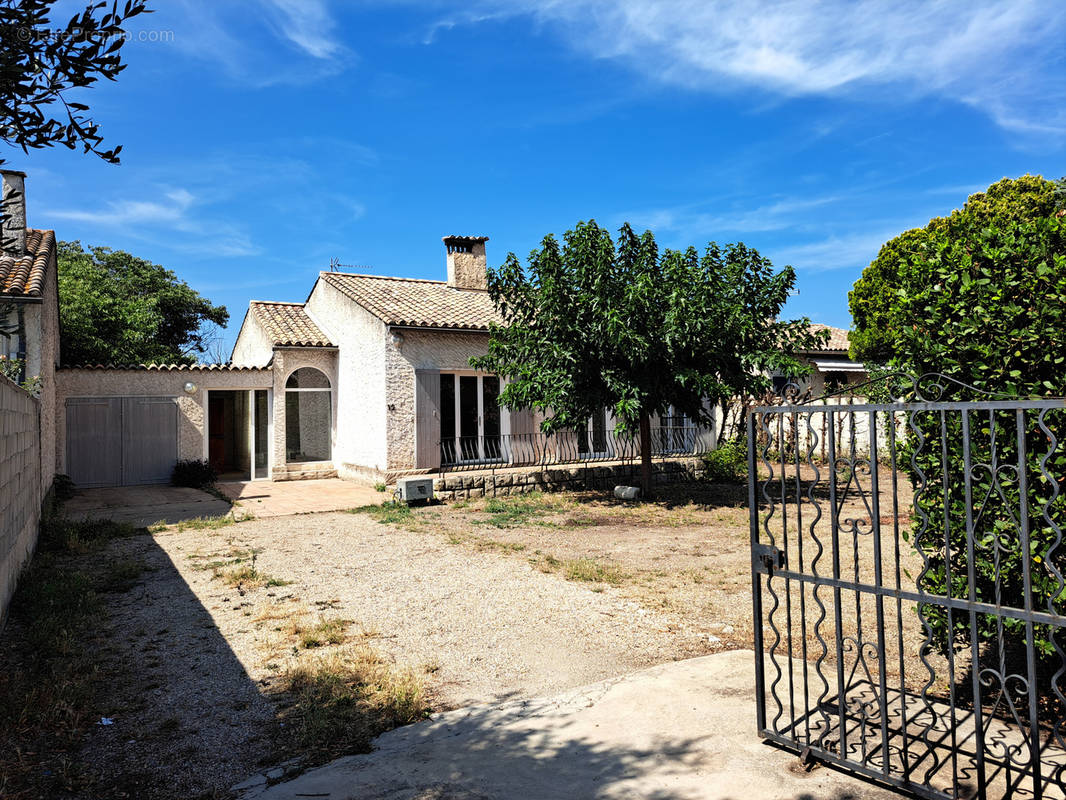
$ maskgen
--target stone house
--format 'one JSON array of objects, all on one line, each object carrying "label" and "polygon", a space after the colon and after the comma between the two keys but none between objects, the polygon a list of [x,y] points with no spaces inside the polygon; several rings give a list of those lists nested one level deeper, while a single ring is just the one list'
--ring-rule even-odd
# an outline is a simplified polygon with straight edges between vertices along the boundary
[{"label": "stone house", "polygon": [[[799,352],[800,360],[812,369],[810,374],[794,381],[803,393],[809,390],[812,397],[820,397],[826,394],[847,394],[849,387],[855,387],[870,380],[865,366],[861,363],[851,360],[848,353],[849,347],[848,331],[819,323],[813,323],[810,328],[815,331],[829,331],[829,339],[823,349]],[[774,389],[780,392],[790,381],[789,377],[782,375],[774,375]]]},{"label": "stone house", "polygon": [[[11,200],[4,240],[11,243],[0,259],[0,308],[5,308],[18,335],[4,340],[11,355],[24,358],[29,375],[40,377],[41,475],[45,486],[55,473],[66,473],[81,487],[167,483],[177,459],[209,460],[227,480],[283,480],[329,476],[378,481],[404,474],[493,466],[577,464],[633,458],[637,445],[616,433],[606,410],[592,418],[584,429],[547,437],[539,432],[539,417],[528,411],[512,412],[497,405],[502,379],[470,369],[469,360],[487,351],[490,324],[499,319],[486,289],[486,237],[445,236],[445,280],[408,279],[327,271],[319,273],[304,303],[252,301],[242,322],[229,364],[213,365],[60,364],[56,234],[25,227],[24,174],[4,171],[4,195]],[[657,455],[689,454],[707,449],[715,432],[699,430],[679,414],[653,420],[654,449]],[[820,369],[830,351],[810,355]]]}]

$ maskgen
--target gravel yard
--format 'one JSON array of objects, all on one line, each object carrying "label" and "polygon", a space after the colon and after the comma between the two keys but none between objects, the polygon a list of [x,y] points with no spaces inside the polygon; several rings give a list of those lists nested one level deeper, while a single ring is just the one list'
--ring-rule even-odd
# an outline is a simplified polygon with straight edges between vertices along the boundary
[{"label": "gravel yard", "polygon": [[[101,548],[66,556],[88,575],[125,575],[118,586],[103,586],[104,613],[87,642],[92,674],[103,688],[88,715],[87,731],[62,763],[70,765],[60,783],[83,791],[77,797],[218,798],[251,774],[301,754],[301,767],[328,760],[341,742],[366,742],[374,733],[435,711],[495,700],[543,696],[659,663],[751,645],[750,559],[745,488],[700,484],[663,489],[655,503],[624,504],[604,495],[524,495],[418,508],[369,506],[358,510],[233,522],[226,520],[113,539]],[[340,662],[361,664],[387,721],[355,731],[301,716],[303,708],[328,706],[339,684],[326,684],[325,694],[301,696],[297,692]]]}]

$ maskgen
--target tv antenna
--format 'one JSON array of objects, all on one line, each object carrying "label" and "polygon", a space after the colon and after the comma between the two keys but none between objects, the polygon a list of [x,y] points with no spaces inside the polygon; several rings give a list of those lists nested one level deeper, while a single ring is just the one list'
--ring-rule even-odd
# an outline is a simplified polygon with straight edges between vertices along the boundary
[{"label": "tv antenna", "polygon": [[374,267],[370,265],[350,264],[341,263],[339,259],[334,257],[329,260],[329,272],[360,272],[373,271]]}]

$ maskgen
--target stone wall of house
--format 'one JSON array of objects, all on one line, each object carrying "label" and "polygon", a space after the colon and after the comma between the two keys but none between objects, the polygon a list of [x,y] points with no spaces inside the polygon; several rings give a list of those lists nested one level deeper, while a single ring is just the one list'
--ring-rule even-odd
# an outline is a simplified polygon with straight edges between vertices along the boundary
[{"label": "stone wall of house", "polygon": [[5,378],[0,378],[0,623],[4,619],[9,602],[21,570],[31,556],[36,544],[43,496],[46,490],[42,485],[41,472],[40,402]]},{"label": "stone wall of house", "polygon": [[259,322],[250,312],[247,312],[229,360],[235,365],[244,366],[265,367],[270,361],[273,355],[273,344]]},{"label": "stone wall of house", "polygon": [[[308,367],[320,370],[328,379],[332,388],[331,397],[332,422],[330,426],[331,452],[335,450],[337,445],[335,433],[337,429],[338,409],[338,398],[337,351],[333,349],[317,348],[275,348],[271,371],[266,371],[271,374],[274,392],[273,419],[273,474],[275,478],[284,478],[289,470],[287,466],[286,439],[287,422],[285,385],[290,375],[299,368]],[[307,472],[306,468],[302,467],[297,472]]]},{"label": "stone wall of house", "polygon": [[[227,370],[199,368],[178,370],[134,369],[61,369],[56,374],[56,412],[55,416],[56,472],[66,472],[66,399],[76,397],[158,396],[177,398],[179,409],[179,459],[202,459],[206,457],[206,390],[243,389],[269,389],[274,387],[274,375],[270,369]],[[193,382],[197,388],[193,394],[187,394],[183,387],[186,382]],[[275,442],[281,439],[283,455],[283,437],[275,425]],[[284,431],[284,417],[280,431]]]},{"label": "stone wall of house", "polygon": [[[445,501],[487,496],[493,497],[527,493],[534,491],[571,491],[611,489],[617,485],[638,485],[640,478],[640,463],[606,465],[575,465],[510,471],[445,474],[434,479],[434,492],[436,497]],[[653,482],[660,484],[675,483],[696,480],[702,476],[702,466],[699,458],[653,462]]]},{"label": "stone wall of house", "polygon": [[318,280],[305,306],[309,315],[338,348],[337,379],[334,385],[337,403],[336,446],[333,463],[341,477],[358,480],[379,480],[386,463],[386,424],[387,404],[385,378],[386,373],[385,354],[387,331],[385,324],[324,280]]},{"label": "stone wall of house", "polygon": [[387,429],[388,471],[413,470],[415,463],[415,369],[470,370],[469,358],[487,353],[488,333],[438,331],[401,330],[403,339],[399,346],[390,341],[386,348],[386,392],[388,407]]}]

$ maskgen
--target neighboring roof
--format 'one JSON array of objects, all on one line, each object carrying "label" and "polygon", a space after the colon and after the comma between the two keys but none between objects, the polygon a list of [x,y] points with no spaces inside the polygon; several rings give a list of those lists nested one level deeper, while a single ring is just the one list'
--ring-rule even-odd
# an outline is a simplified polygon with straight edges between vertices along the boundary
[{"label": "neighboring roof", "polygon": [[250,310],[260,322],[274,346],[311,347],[332,347],[332,344],[307,313],[302,303],[292,303],[251,301]]},{"label": "neighboring roof", "polygon": [[466,330],[487,331],[491,322],[502,323],[489,294],[482,290],[457,289],[442,281],[397,278],[345,273],[322,272],[319,277],[389,325]]},{"label": "neighboring roof", "polygon": [[823,348],[810,352],[844,351],[848,351],[849,347],[848,331],[844,329],[834,327],[818,323],[812,323],[810,329],[814,332],[828,330],[830,334],[830,338]]},{"label": "neighboring roof", "polygon": [[27,297],[42,297],[45,274],[51,254],[55,252],[56,244],[54,231],[33,229],[28,228],[26,232],[26,254],[16,257],[7,253],[0,255],[0,295]]},{"label": "neighboring roof", "polygon": [[230,363],[218,364],[119,364],[110,363],[106,364],[89,364],[63,365],[58,368],[64,370],[116,370],[149,371],[218,371],[233,372],[256,371],[269,371],[271,367],[240,366]]}]

